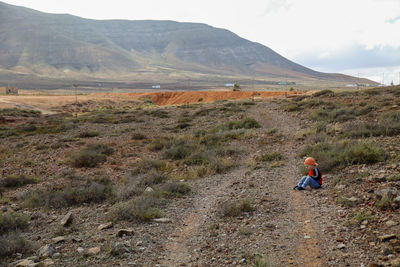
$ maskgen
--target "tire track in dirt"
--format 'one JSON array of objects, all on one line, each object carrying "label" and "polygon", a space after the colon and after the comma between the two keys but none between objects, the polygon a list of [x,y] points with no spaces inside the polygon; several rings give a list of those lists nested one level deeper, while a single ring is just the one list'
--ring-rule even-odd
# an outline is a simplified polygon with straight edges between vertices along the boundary
[{"label": "tire track in dirt", "polygon": [[[299,176],[297,172],[297,167],[300,161],[296,157],[298,149],[295,148],[294,135],[300,128],[299,124],[294,118],[284,115],[275,104],[270,103],[270,108],[263,113],[252,111],[252,116],[258,121],[266,127],[270,127],[277,128],[286,136],[287,142],[283,144],[281,150],[286,160],[286,165],[281,167],[281,172],[285,175],[286,179],[282,179],[283,185],[277,188],[278,192],[274,192],[276,195],[287,196],[287,191],[290,190],[288,209],[294,211],[295,215],[291,217],[294,221],[292,225],[292,231],[299,234],[296,245],[296,260],[292,260],[288,259],[288,264],[299,266],[307,266],[314,267],[323,266],[320,257],[320,252],[318,248],[318,236],[315,230],[315,226],[312,220],[312,215],[309,209],[308,201],[303,194],[309,191],[295,191],[290,189],[298,182]],[[281,218],[283,221],[290,218]],[[285,243],[284,239],[281,243]]]},{"label": "tire track in dirt", "polygon": [[161,264],[161,266],[190,266],[196,260],[192,258],[192,251],[194,248],[189,245],[200,229],[206,222],[209,214],[211,214],[213,209],[217,203],[219,199],[228,194],[232,190],[230,186],[237,180],[244,176],[244,169],[237,169],[229,173],[205,178],[198,182],[200,185],[196,186],[197,189],[195,201],[191,210],[187,212],[183,221],[173,232],[169,237],[167,242],[165,245],[165,259]]}]

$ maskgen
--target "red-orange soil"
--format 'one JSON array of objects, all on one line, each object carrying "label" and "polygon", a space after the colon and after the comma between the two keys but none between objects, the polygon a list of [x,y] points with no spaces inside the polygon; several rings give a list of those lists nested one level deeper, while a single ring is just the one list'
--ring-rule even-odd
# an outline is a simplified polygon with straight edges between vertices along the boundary
[{"label": "red-orange soil", "polygon": [[289,96],[298,94],[298,92],[276,91],[264,91],[262,92],[252,91],[189,91],[179,92],[165,92],[143,93],[128,93],[127,96],[131,96],[136,99],[150,99],[154,104],[161,105],[187,104],[191,103],[202,102],[211,102],[220,100],[239,99],[262,98],[267,98],[281,96]]}]

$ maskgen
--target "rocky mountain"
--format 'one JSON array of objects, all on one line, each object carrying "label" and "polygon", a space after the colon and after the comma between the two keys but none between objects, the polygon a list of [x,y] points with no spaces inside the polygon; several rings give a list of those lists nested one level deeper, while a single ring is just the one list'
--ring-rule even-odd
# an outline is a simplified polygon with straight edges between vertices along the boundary
[{"label": "rocky mountain", "polygon": [[353,77],[342,75],[320,73],[290,61],[264,45],[246,40],[227,30],[215,28],[205,24],[168,21],[91,20],[65,14],[59,15],[43,13],[27,8],[15,6],[0,2],[0,70],[9,74],[25,73],[50,77],[63,77],[85,79],[96,77],[118,80],[135,77],[142,81],[150,80],[155,75],[174,76],[175,80],[195,79],[202,75],[227,75],[232,76],[243,75],[270,78],[284,77],[294,79],[312,79],[338,81],[355,81]]}]

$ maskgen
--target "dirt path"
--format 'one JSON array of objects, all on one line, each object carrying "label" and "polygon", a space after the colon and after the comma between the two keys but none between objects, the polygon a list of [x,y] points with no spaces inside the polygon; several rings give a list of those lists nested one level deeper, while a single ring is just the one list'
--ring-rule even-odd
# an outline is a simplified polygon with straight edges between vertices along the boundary
[{"label": "dirt path", "polygon": [[[193,185],[197,192],[192,208],[182,212],[182,222],[169,237],[165,245],[164,260],[160,266],[206,266],[210,264],[214,266],[230,266],[235,265],[235,261],[228,260],[230,256],[226,255],[222,256],[212,249],[210,255],[199,252],[205,247],[218,247],[218,244],[204,244],[210,242],[209,234],[205,229],[205,224],[215,219],[215,206],[223,200],[240,197],[236,190],[243,190],[242,186],[234,186],[240,184],[246,186],[247,183],[254,183],[260,186],[253,192],[254,202],[263,203],[263,196],[268,195],[266,205],[262,204],[257,215],[258,219],[249,224],[260,230],[259,234],[254,233],[254,240],[249,240],[248,244],[263,250],[265,255],[269,255],[268,259],[272,266],[327,266],[322,263],[318,244],[322,242],[318,237],[321,233],[316,231],[317,227],[314,223],[314,217],[319,215],[313,214],[310,208],[312,204],[305,194],[313,194],[309,191],[303,192],[291,190],[299,178],[298,169],[299,161],[297,157],[298,149],[294,141],[294,133],[300,129],[300,123],[294,119],[280,112],[277,106],[271,103],[267,110],[258,108],[251,110],[249,116],[254,118],[262,124],[264,128],[277,128],[285,137],[285,143],[274,146],[284,155],[286,164],[278,169],[274,168],[257,170],[248,175],[244,174],[249,170],[244,166],[229,174],[205,178]],[[225,265],[218,262],[211,263],[204,257],[211,257],[212,259],[225,258]],[[232,240],[231,244],[222,244],[222,246],[237,246]],[[279,183],[272,177],[283,177]],[[239,227],[247,223],[238,221]],[[265,227],[273,229],[265,232]]]},{"label": "dirt path", "polygon": [[[319,234],[315,232],[316,227],[313,221],[310,209],[310,204],[304,193],[310,193],[290,190],[297,183],[299,176],[297,167],[301,160],[296,157],[299,149],[296,145],[294,136],[296,132],[300,130],[300,123],[295,119],[284,114],[278,107],[271,103],[269,109],[264,113],[256,111],[251,115],[266,127],[270,127],[277,128],[286,137],[286,141],[281,145],[280,150],[285,159],[286,164],[280,168],[280,175],[286,178],[281,181],[284,184],[274,189],[274,196],[282,200],[282,196],[288,199],[287,203],[289,212],[285,213],[288,218],[280,217],[282,221],[292,220],[291,228],[293,232],[298,234],[295,246],[296,253],[295,260],[290,260],[288,263],[294,264],[300,266],[324,266],[320,260],[320,252],[317,244],[321,242],[318,238]],[[291,247],[292,244],[285,244],[285,246]],[[289,242],[293,242],[292,238]]]},{"label": "dirt path", "polygon": [[170,236],[168,241],[165,246],[165,259],[160,266],[191,266],[196,260],[194,253],[195,248],[191,247],[190,243],[195,243],[196,236],[200,234],[201,228],[208,220],[212,215],[212,211],[218,201],[228,195],[232,189],[231,185],[235,183],[237,179],[243,176],[243,169],[240,169],[228,174],[212,176],[200,181],[201,185],[196,193],[196,198],[191,209],[184,212],[186,213],[183,221],[174,231]]}]

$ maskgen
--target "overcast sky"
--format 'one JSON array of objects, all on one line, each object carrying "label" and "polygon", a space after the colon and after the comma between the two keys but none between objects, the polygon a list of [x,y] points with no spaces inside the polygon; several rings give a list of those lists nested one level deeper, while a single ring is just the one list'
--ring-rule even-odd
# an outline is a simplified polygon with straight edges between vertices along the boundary
[{"label": "overcast sky", "polygon": [[369,78],[379,82],[384,78],[385,84],[389,84],[393,80],[394,84],[399,84],[400,74],[400,0],[246,0],[191,0],[114,0],[110,1],[88,0],[68,0],[64,1],[48,0],[2,0],[8,3],[32,8],[40,11],[52,13],[67,13],[85,18],[100,19],[124,19],[137,20],[141,19],[172,20],[183,22],[199,22],[208,24],[215,27],[228,29],[242,37],[265,45],[287,58],[312,69],[327,72],[337,72]]}]

